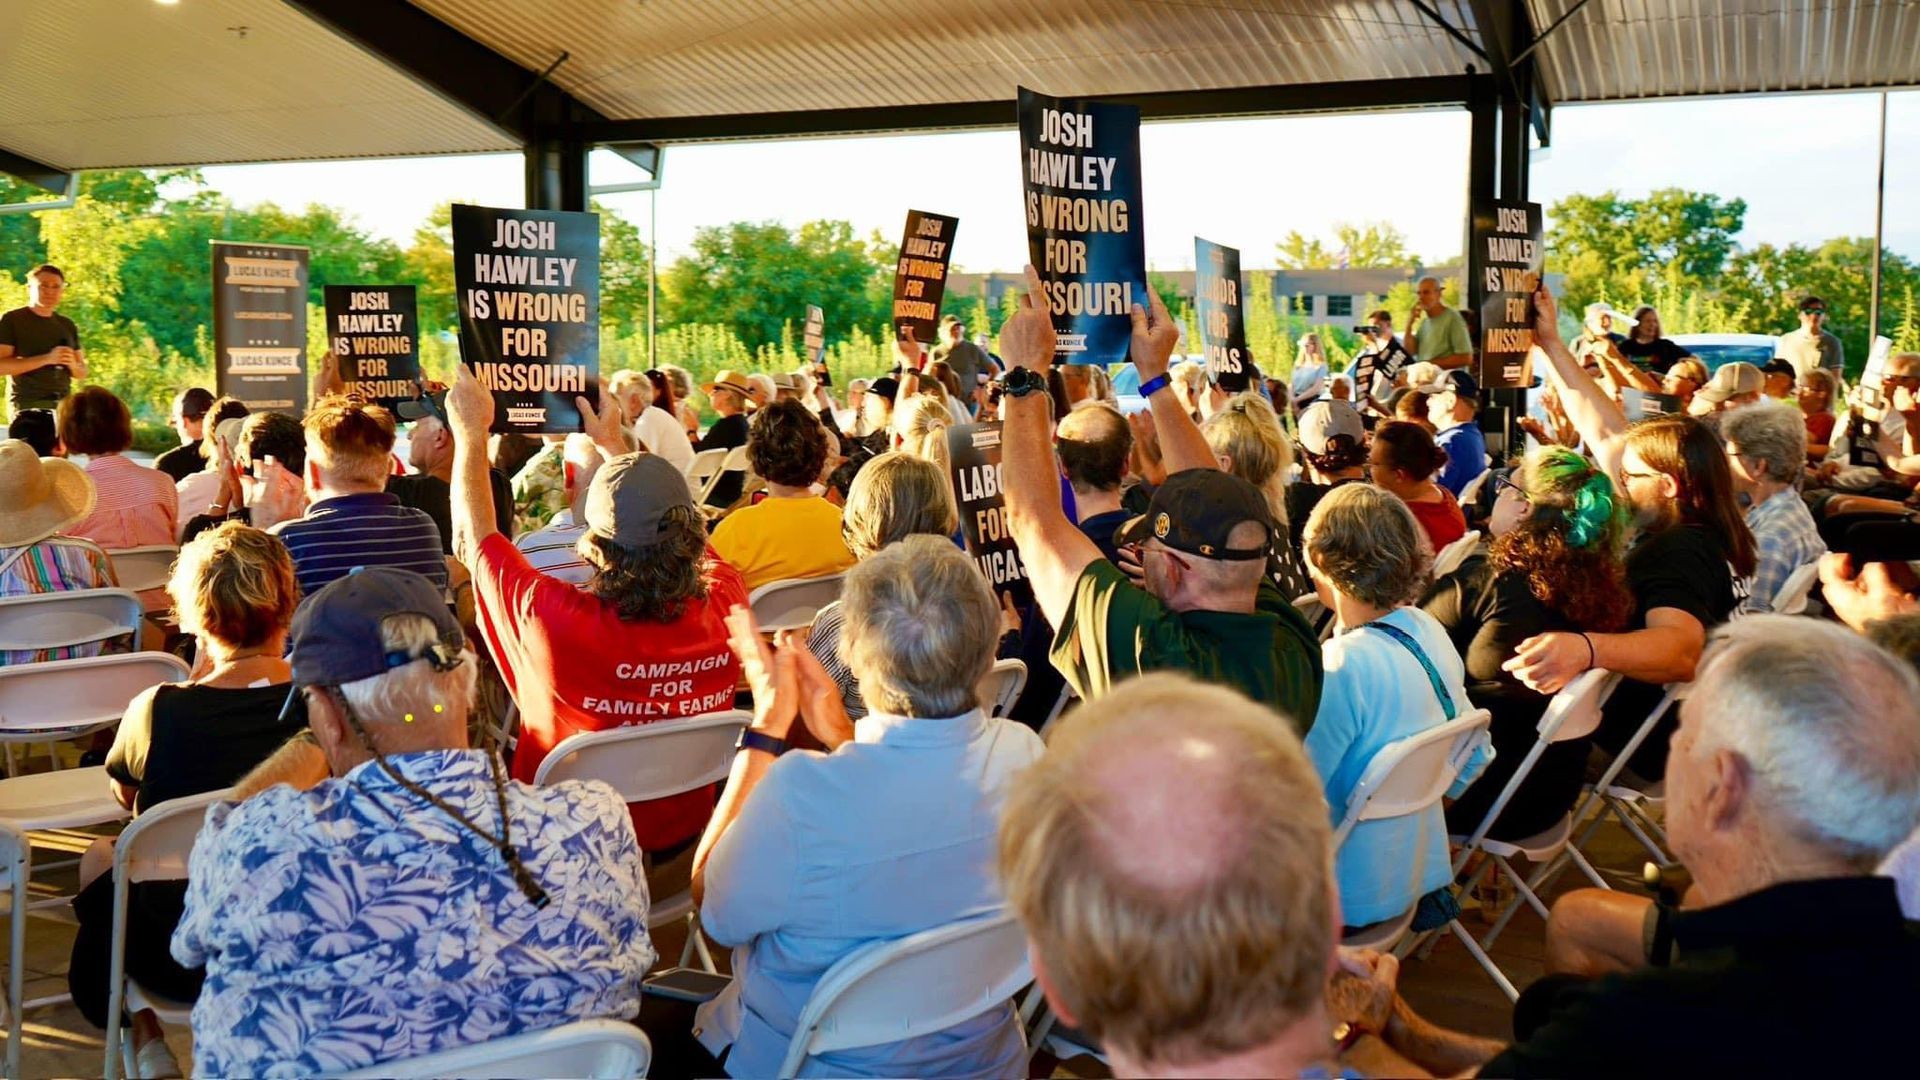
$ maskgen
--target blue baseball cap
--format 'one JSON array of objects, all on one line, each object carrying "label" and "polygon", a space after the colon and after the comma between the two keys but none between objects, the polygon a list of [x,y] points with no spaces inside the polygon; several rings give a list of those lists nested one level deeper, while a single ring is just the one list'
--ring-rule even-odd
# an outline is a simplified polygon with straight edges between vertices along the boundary
[{"label": "blue baseball cap", "polygon": [[[440,667],[453,666],[465,644],[465,637],[440,588],[418,573],[391,567],[361,567],[319,589],[299,605],[293,617],[289,639],[293,680],[295,686],[337,686],[377,676],[424,656]],[[427,652],[416,656],[384,649],[381,628],[384,620],[398,614],[417,614],[434,621],[440,640]]]}]

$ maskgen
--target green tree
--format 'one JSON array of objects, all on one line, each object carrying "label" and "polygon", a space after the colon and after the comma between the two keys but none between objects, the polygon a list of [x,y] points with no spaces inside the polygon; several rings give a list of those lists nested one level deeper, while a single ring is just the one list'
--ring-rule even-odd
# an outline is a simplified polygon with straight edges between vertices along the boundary
[{"label": "green tree", "polygon": [[697,230],[691,253],[678,259],[662,277],[674,323],[713,323],[730,327],[750,349],[780,343],[787,322],[799,323],[808,303],[819,304],[825,311],[825,330],[829,342],[846,339],[854,328],[877,329],[889,320],[892,273],[897,252],[876,234],[865,242],[855,237],[850,222],[813,220],[794,231],[776,222],[739,222]]},{"label": "green tree", "polygon": [[637,227],[614,211],[596,201],[591,208],[599,215],[600,249],[600,316],[602,326],[610,332],[623,335],[638,331],[644,338],[648,298],[648,248],[641,238]]},{"label": "green tree", "polygon": [[1359,226],[1343,222],[1336,224],[1332,244],[1324,244],[1318,239],[1309,239],[1296,232],[1289,232],[1276,248],[1279,266],[1289,269],[1329,269],[1343,265],[1353,268],[1402,267],[1416,261],[1408,250],[1405,235],[1389,222],[1368,222]]},{"label": "green tree", "polygon": [[1689,288],[1704,287],[1719,277],[1736,248],[1735,237],[1743,226],[1746,201],[1669,187],[1654,191],[1643,199],[1627,199],[1612,191],[1594,195],[1575,194],[1554,204],[1549,211],[1550,226],[1546,234],[1547,270],[1565,275],[1563,306],[1573,310],[1603,298],[1644,295],[1654,288],[1650,281],[1668,267],[1675,267]]}]

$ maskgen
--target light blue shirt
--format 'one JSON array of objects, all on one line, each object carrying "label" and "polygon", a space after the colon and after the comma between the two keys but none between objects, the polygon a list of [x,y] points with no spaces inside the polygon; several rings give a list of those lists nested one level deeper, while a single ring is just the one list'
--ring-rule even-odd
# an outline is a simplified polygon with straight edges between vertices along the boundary
[{"label": "light blue shirt", "polygon": [[1817,561],[1828,549],[1800,493],[1791,487],[1780,491],[1746,511],[1745,520],[1754,538],[1756,550],[1756,571],[1742,608],[1746,612],[1771,612],[1774,598],[1786,580],[1798,566]]},{"label": "light blue shirt", "polygon": [[[1306,750],[1322,779],[1334,826],[1345,817],[1349,797],[1376,753],[1388,744],[1446,722],[1446,714],[1425,669],[1405,646],[1381,630],[1355,627],[1323,643],[1325,677],[1315,722],[1305,738]],[[1355,927],[1399,917],[1426,893],[1445,885],[1451,876],[1444,814],[1439,804],[1417,815],[1358,823],[1335,856],[1343,924]],[[1459,717],[1472,709],[1464,685],[1464,665],[1441,624],[1419,608],[1400,607],[1380,619],[1411,635],[1441,676]],[[1493,757],[1489,746],[1476,750],[1449,795],[1457,798]]]},{"label": "light blue shirt", "polygon": [[[722,996],[702,1007],[695,1033],[710,1050],[732,1044],[726,1067],[733,1077],[775,1076],[814,985],[837,960],[870,942],[896,939],[1004,902],[993,867],[997,827],[1010,779],[1041,756],[1045,746],[1028,727],[976,711],[951,719],[914,719],[873,712],[855,722],[855,738],[832,753],[792,751],[771,764],[706,862],[701,926],[714,941],[734,947],[734,982]],[[1011,1007],[988,1012],[938,1034],[891,1044],[833,1052],[806,1061],[801,1076],[1024,1076],[1024,1041]]]},{"label": "light blue shirt", "polygon": [[[194,1076],[306,1077],[331,1074],[596,1017],[629,1019],[638,1013],[640,980],[656,958],[646,927],[649,894],[627,806],[611,788],[594,781],[537,787],[506,781],[512,843],[551,901],[543,909],[531,905],[495,848],[368,762],[307,791],[276,785],[240,803],[213,803],[191,853],[185,909],[171,942],[172,956],[185,967],[206,966],[206,983],[192,1009]],[[438,750],[390,756],[395,771],[450,804],[483,829],[499,830],[498,800],[485,751]]]},{"label": "light blue shirt", "polygon": [[1130,361],[1118,366],[1111,374],[1112,389],[1116,395],[1138,395],[1141,383],[1139,371]]}]

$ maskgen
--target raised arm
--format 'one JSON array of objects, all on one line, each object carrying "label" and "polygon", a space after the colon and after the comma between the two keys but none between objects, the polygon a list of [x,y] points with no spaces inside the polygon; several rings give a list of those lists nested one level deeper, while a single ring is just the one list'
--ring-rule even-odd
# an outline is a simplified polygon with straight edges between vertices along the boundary
[{"label": "raised arm", "polygon": [[1178,341],[1178,329],[1158,293],[1149,288],[1151,313],[1134,304],[1131,314],[1132,332],[1129,355],[1140,375],[1143,393],[1159,379],[1159,387],[1147,395],[1166,473],[1174,473],[1193,468],[1218,468],[1218,461],[1206,440],[1165,377],[1169,371],[1171,355]]},{"label": "raised arm", "polygon": [[1625,413],[1573,357],[1559,334],[1557,304],[1544,283],[1534,294],[1536,313],[1534,329],[1535,348],[1546,358],[1560,390],[1559,397],[1568,417],[1599,465],[1611,476],[1618,474],[1622,443],[1628,424]]},{"label": "raised arm", "polygon": [[446,397],[448,420],[454,439],[454,460],[451,490],[451,516],[455,557],[470,568],[476,564],[479,545],[489,536],[497,533],[486,452],[487,432],[493,420],[494,405],[491,393],[477,381],[467,364],[456,365],[454,382]]},{"label": "raised arm", "polygon": [[[1058,626],[1066,613],[1076,584],[1088,565],[1101,558],[1098,547],[1065,515],[1052,443],[1051,397],[1043,391],[1002,397],[1002,480],[1007,524],[1017,546],[1039,607],[1053,625]],[[1027,268],[1028,290],[1001,331],[1002,356],[1009,368],[1045,372],[1052,363],[1056,340],[1039,273],[1030,264]]]}]

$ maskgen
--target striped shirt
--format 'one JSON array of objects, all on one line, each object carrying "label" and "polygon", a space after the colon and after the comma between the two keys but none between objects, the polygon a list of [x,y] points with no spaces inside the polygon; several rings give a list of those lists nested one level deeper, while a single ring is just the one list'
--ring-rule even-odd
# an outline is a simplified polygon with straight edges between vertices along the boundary
[{"label": "striped shirt", "polygon": [[593,574],[593,569],[578,556],[575,545],[586,532],[585,526],[574,524],[572,510],[568,508],[556,512],[547,525],[519,537],[514,543],[535,570],[576,586],[584,586]]},{"label": "striped shirt", "polygon": [[281,523],[272,530],[288,547],[303,596],[310,596],[327,584],[362,566],[386,566],[418,572],[445,591],[448,577],[438,530],[431,517],[421,511],[401,506],[397,498],[382,491],[333,497],[311,504],[304,518]]},{"label": "striped shirt", "polygon": [[73,535],[89,539],[109,550],[177,544],[178,496],[174,479],[159,470],[140,465],[117,453],[96,455],[88,460],[85,469],[98,491],[94,512],[70,530]]},{"label": "striped shirt", "polygon": [[[102,548],[87,540],[70,536],[58,535],[41,541],[25,549],[0,547],[0,598],[36,595],[65,591],[116,587],[117,581],[108,558]],[[84,645],[50,650],[0,650],[0,666],[100,655],[102,643]]]}]

